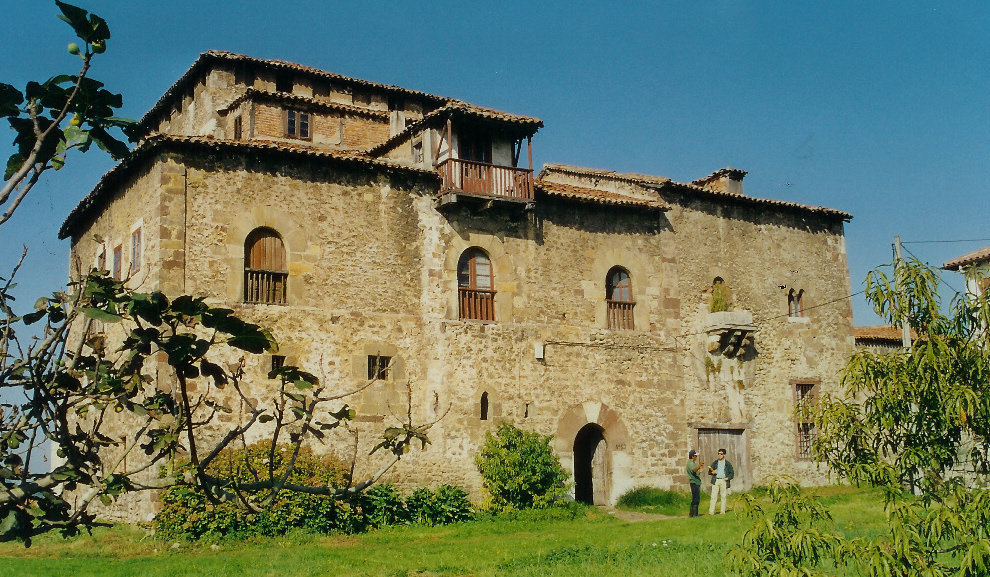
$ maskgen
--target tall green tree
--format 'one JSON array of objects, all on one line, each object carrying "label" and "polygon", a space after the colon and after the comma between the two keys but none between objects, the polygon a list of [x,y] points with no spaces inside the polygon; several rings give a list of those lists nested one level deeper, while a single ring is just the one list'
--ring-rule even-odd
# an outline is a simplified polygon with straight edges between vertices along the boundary
[{"label": "tall green tree", "polygon": [[[987,295],[957,294],[946,304],[939,295],[939,271],[914,260],[874,270],[867,277],[867,297],[876,312],[893,326],[905,321],[918,336],[910,348],[892,352],[857,351],[844,370],[842,394],[825,397],[811,410],[819,431],[812,453],[839,478],[855,484],[882,487],[889,524],[888,534],[839,542],[831,562],[846,566],[854,574],[877,576],[984,576],[990,574],[990,330],[990,302]],[[786,563],[809,570],[818,566],[817,559],[805,559],[796,564],[790,555],[785,561],[768,560],[762,570],[775,573]],[[773,525],[764,515],[757,522]]]}]

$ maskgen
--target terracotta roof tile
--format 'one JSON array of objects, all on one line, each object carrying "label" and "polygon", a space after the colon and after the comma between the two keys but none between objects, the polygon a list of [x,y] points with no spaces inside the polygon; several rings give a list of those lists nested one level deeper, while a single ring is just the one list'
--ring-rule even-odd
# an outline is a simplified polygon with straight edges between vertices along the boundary
[{"label": "terracotta roof tile", "polygon": [[986,261],[990,261],[990,246],[989,246],[965,254],[945,262],[941,268],[947,270],[959,270],[966,266]]},{"label": "terracotta roof tile", "polygon": [[439,104],[447,103],[453,99],[391,85],[382,84],[336,74],[311,67],[281,60],[262,59],[224,51],[211,50],[201,54],[185,73],[177,79],[156,103],[138,122],[139,127],[147,129],[150,122],[169,108],[173,100],[184,92],[189,84],[195,81],[203,69],[220,62],[245,63],[273,69],[290,70],[316,77],[379,90],[416,97]]},{"label": "terracotta roof tile", "polygon": [[334,111],[373,118],[384,122],[388,122],[388,115],[386,111],[368,109],[362,107],[325,101],[315,98],[279,92],[273,92],[251,88],[247,88],[242,95],[236,98],[223,108],[220,112],[229,111],[245,100],[268,101],[291,104],[309,110],[319,110]]},{"label": "terracotta roof tile", "polygon": [[64,239],[70,236],[74,227],[83,216],[102,202],[112,186],[123,178],[151,154],[168,146],[193,147],[204,147],[218,150],[257,151],[299,155],[357,166],[364,166],[408,173],[432,179],[439,179],[436,172],[402,165],[385,160],[373,158],[362,152],[332,150],[297,144],[252,140],[253,141],[218,139],[211,137],[178,136],[155,133],[150,136],[133,149],[127,157],[104,175],[90,193],[69,213],[59,231],[59,238]]},{"label": "terracotta roof tile", "polygon": [[678,189],[692,192],[699,195],[741,204],[748,204],[762,206],[770,206],[807,212],[840,218],[844,220],[852,220],[852,215],[843,211],[819,206],[813,206],[792,202],[758,198],[734,193],[718,191],[687,183],[676,182],[668,178],[634,173],[619,173],[612,171],[580,167],[569,165],[547,163],[540,174],[540,178],[549,173],[556,172],[581,176],[588,176],[635,184],[660,190]]},{"label": "terracotta roof tile", "polygon": [[[889,325],[876,325],[874,326],[862,326],[854,327],[854,335],[856,340],[873,341],[895,341],[900,344],[902,338],[902,328]],[[912,340],[917,339],[917,333],[912,328],[910,332]]]},{"label": "terracotta roof tile", "polygon": [[639,206],[657,209],[662,211],[669,210],[669,206],[658,198],[654,199],[641,198],[630,195],[603,190],[538,180],[536,184],[536,190],[551,196],[588,202],[612,205]]}]

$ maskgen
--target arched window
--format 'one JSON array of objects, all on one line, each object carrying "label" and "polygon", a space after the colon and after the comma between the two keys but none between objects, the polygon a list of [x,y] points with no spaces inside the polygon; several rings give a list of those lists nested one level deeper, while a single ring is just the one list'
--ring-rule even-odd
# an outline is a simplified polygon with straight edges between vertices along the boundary
[{"label": "arched window", "polygon": [[480,420],[488,420],[489,416],[489,397],[487,392],[483,392],[480,399]]},{"label": "arched window", "polygon": [[802,300],[804,291],[802,290],[796,291],[792,288],[788,293],[788,317],[803,317],[804,309]]},{"label": "arched window", "polygon": [[494,301],[495,295],[492,265],[489,256],[482,250],[478,248],[472,248],[465,251],[458,261],[459,318],[489,321],[494,321]]},{"label": "arched window", "polygon": [[633,314],[633,308],[635,304],[633,300],[630,275],[626,269],[619,267],[613,267],[608,273],[606,283],[606,295],[608,328],[620,330],[630,330],[634,329]]},{"label": "arched window", "polygon": [[287,264],[283,241],[276,231],[268,228],[258,228],[250,233],[245,242],[244,279],[244,301],[251,303],[263,303],[284,304],[286,300]]}]

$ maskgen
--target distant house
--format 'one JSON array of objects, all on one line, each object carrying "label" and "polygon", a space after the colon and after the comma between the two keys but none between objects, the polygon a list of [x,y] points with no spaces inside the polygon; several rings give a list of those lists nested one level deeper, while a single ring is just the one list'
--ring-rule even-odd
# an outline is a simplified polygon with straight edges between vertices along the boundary
[{"label": "distant house", "polygon": [[351,425],[369,444],[401,410],[411,381],[413,413],[423,423],[450,409],[430,434],[432,445],[402,461],[389,479],[407,485],[458,483],[480,497],[482,486],[473,458],[488,432],[503,420],[553,436],[554,449],[574,479],[574,499],[605,505],[639,484],[683,489],[688,449],[697,448],[708,463],[723,446],[736,470],[735,488],[745,489],[783,471],[809,484],[827,481],[808,456],[815,425],[795,418],[795,408],[839,387],[839,374],[853,348],[852,316],[843,211],[751,196],[743,191],[744,170],[725,168],[693,181],[550,163],[534,174],[529,146],[543,121],[409,89],[350,78],[300,65],[222,52],[203,53],[139,122],[144,134],[137,147],[68,215],[60,236],[72,239],[72,257],[80,269],[105,268],[137,289],[200,295],[272,330],[280,342],[280,357],[251,358],[245,368],[245,384],[261,398],[274,386],[266,374],[280,362],[298,365],[345,391],[377,381],[348,401],[357,413]]},{"label": "distant house", "polygon": [[967,282],[967,293],[976,296],[982,295],[990,285],[990,246],[988,246],[965,254],[943,263],[942,269],[965,273]]},{"label": "distant house", "polygon": [[[854,328],[855,342],[857,349],[868,349],[878,352],[888,352],[897,350],[903,348],[902,332],[902,328],[889,325],[874,325],[872,326],[859,326]],[[916,333],[912,329],[911,336],[912,341],[917,337]]]}]

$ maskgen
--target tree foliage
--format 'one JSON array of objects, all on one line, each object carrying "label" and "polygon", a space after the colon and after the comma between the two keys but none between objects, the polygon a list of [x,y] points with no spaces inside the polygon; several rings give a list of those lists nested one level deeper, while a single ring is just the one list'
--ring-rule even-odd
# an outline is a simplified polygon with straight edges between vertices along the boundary
[{"label": "tree foliage", "polygon": [[[846,565],[853,574],[877,576],[973,576],[990,574],[990,373],[990,303],[987,295],[958,294],[944,304],[939,295],[939,272],[915,260],[871,271],[867,279],[867,297],[878,314],[895,327],[905,320],[918,337],[910,348],[888,353],[865,350],[857,351],[845,367],[840,395],[825,395],[811,411],[819,431],[812,453],[842,480],[882,488],[890,532],[875,538],[858,538],[835,546],[833,562]],[[786,555],[766,568],[771,572],[790,566],[808,569],[816,566],[818,559]],[[778,524],[764,516],[757,519],[781,531]]]},{"label": "tree foliage", "polygon": [[[97,501],[107,503],[127,492],[185,486],[213,505],[225,503],[252,514],[271,509],[285,493],[334,497],[357,494],[376,481],[405,453],[412,442],[428,443],[426,432],[432,424],[414,425],[410,408],[404,421],[391,426],[375,449],[387,453],[379,469],[361,481],[353,480],[353,459],[345,482],[303,475],[296,470],[307,443],[324,443],[354,415],[342,400],[356,390],[334,394],[312,374],[289,364],[269,372],[263,395],[249,395],[245,374],[247,356],[277,352],[277,343],[270,332],[198,297],[136,292],[104,271],[93,270],[67,288],[37,301],[33,311],[19,316],[14,310],[13,282],[27,250],[0,286],[0,541],[19,539],[29,545],[32,537],[55,529],[69,535],[97,523],[90,505]],[[8,160],[0,196],[0,226],[9,219],[43,173],[62,167],[70,150],[87,151],[93,143],[117,159],[129,152],[126,143],[112,132],[130,128],[134,122],[113,116],[122,99],[88,76],[93,58],[104,52],[111,32],[103,18],[56,0],[61,15],[84,45],[69,44],[69,52],[83,60],[76,75],[58,75],[42,83],[29,82],[24,91],[0,82],[0,113],[15,131],[15,152]],[[238,454],[248,475],[218,474],[218,458]],[[269,453],[261,466],[245,447],[257,438],[268,438]],[[50,444],[59,457],[50,469],[38,462]]]},{"label": "tree foliage", "polygon": [[496,510],[547,507],[559,500],[566,493],[568,475],[563,469],[550,444],[552,437],[522,430],[507,422],[500,422],[495,434],[487,432],[485,441],[476,458],[477,465],[491,499],[491,507]]}]

